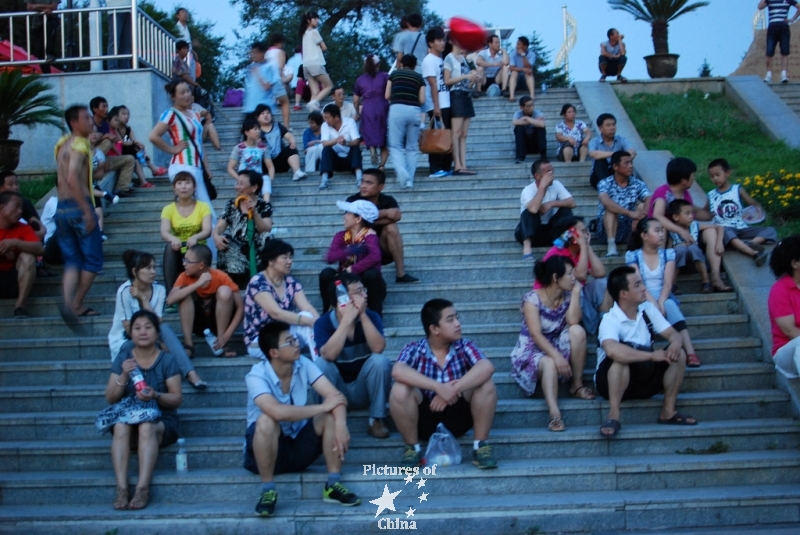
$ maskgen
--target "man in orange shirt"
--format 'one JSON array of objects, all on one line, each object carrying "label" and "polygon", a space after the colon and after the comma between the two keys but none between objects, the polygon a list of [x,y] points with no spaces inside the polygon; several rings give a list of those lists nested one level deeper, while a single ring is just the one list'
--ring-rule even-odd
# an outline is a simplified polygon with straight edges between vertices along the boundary
[{"label": "man in orange shirt", "polygon": [[219,270],[211,268],[212,254],[207,245],[197,244],[187,249],[183,260],[185,271],[180,274],[167,298],[167,305],[178,304],[179,312],[184,339],[184,346],[193,352],[192,333],[202,336],[205,329],[209,329],[218,336],[214,349],[224,349],[223,357],[236,357],[237,353],[226,346],[236,328],[241,323],[244,311],[243,302],[238,287],[227,274]]}]

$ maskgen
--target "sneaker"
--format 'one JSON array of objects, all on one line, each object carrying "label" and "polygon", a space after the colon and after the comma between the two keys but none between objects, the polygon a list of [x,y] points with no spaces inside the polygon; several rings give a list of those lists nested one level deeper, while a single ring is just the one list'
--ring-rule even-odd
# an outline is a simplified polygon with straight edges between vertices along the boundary
[{"label": "sneaker", "polygon": [[294,111],[301,111],[302,109],[303,108],[299,105],[294,105],[293,108]]},{"label": "sneaker", "polygon": [[401,277],[397,277],[395,281],[397,283],[404,284],[419,283],[420,279],[412,276],[407,273]]},{"label": "sneaker", "polygon": [[308,110],[311,111],[320,111],[320,105],[317,101],[313,100],[311,100],[307,105]]},{"label": "sneaker", "polygon": [[304,171],[300,170],[297,170],[293,175],[292,181],[297,181],[305,179],[308,175]]},{"label": "sneaker", "polygon": [[429,174],[429,178],[440,178],[448,176],[448,172],[443,170],[437,172]]},{"label": "sneaker", "polygon": [[273,490],[262,492],[262,493],[255,509],[256,515],[263,517],[269,517],[274,514],[277,498],[277,492]]},{"label": "sneaker", "polygon": [[369,435],[375,438],[380,439],[384,439],[390,437],[390,432],[382,420],[383,419],[376,418],[372,424],[368,426],[367,431]]},{"label": "sneaker", "polygon": [[101,238],[103,242],[104,242],[108,240],[108,236],[105,233],[101,233]]},{"label": "sneaker", "polygon": [[770,71],[768,71],[765,76],[764,81],[766,83],[771,83],[772,81],[772,72]]},{"label": "sneaker", "polygon": [[356,188],[360,188],[361,183],[362,181],[361,179],[357,179],[355,183],[356,187]]},{"label": "sneaker", "polygon": [[516,164],[520,164],[524,163],[524,160],[515,160],[514,163]]},{"label": "sneaker", "polygon": [[359,505],[361,503],[361,499],[355,494],[350,491],[342,483],[338,482],[329,487],[326,483],[323,493],[323,501],[329,503],[337,503],[343,506],[351,507]]},{"label": "sneaker", "polygon": [[759,267],[763,266],[767,260],[768,256],[768,252],[764,250],[763,250],[759,252],[753,257],[754,259],[755,264]]},{"label": "sneaker", "polygon": [[497,467],[497,463],[492,454],[492,447],[484,441],[480,441],[478,450],[473,450],[473,464],[477,466],[481,469],[494,469]]},{"label": "sneaker", "polygon": [[112,194],[108,192],[104,192],[103,197],[104,199],[113,204],[117,204],[119,201],[120,197],[117,195],[112,195]]},{"label": "sneaker", "polygon": [[413,182],[409,181],[407,181],[402,184],[402,189],[413,189]]},{"label": "sneaker", "polygon": [[15,318],[20,319],[25,318],[29,318],[30,316],[27,310],[23,307],[16,307],[13,312],[14,319]]},{"label": "sneaker", "polygon": [[782,71],[781,74],[781,78],[780,83],[783,84],[788,84],[789,80],[788,79],[787,71]]},{"label": "sneaker", "polygon": [[329,186],[328,181],[327,179],[323,179],[320,183],[318,190],[321,191],[327,189]]},{"label": "sneaker", "polygon": [[405,467],[411,468],[421,466],[422,462],[422,452],[416,451],[415,447],[410,445],[406,445],[400,465],[400,466]]}]

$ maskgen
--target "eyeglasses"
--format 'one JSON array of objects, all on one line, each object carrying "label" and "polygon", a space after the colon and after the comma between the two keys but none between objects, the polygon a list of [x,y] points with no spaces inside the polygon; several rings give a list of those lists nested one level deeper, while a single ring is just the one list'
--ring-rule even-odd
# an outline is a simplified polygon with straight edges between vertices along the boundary
[{"label": "eyeglasses", "polygon": [[192,264],[201,263],[201,261],[192,261],[188,260],[184,257],[182,261],[184,265],[185,264]]},{"label": "eyeglasses", "polygon": [[295,347],[299,346],[299,341],[295,336],[291,336],[291,337],[288,342],[278,345],[278,349],[289,346],[293,346]]}]

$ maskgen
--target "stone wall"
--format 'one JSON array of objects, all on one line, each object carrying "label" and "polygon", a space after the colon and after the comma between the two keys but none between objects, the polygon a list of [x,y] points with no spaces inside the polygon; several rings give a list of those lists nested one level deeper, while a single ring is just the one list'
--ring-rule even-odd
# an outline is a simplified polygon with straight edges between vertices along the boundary
[{"label": "stone wall", "polygon": [[[740,66],[731,75],[733,76],[750,75],[754,75],[764,78],[766,70],[765,62],[766,52],[766,30],[757,30],[754,34],[754,38]],[[793,36],[791,43],[789,61],[788,77],[795,80],[800,79],[800,23],[791,25]],[[781,61],[780,50],[778,47],[773,63],[773,76],[779,76],[781,68]]]}]

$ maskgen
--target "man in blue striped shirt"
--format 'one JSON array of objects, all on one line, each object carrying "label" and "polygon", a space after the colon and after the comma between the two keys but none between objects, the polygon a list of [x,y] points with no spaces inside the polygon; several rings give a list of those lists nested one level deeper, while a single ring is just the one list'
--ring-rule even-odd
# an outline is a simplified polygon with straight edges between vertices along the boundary
[{"label": "man in blue striped shirt", "polygon": [[[781,83],[788,83],[788,57],[790,53],[790,33],[789,24],[793,23],[800,15],[800,9],[797,5],[797,0],[761,0],[758,6],[759,11],[768,7],[769,24],[767,30],[766,63],[766,75],[764,79],[766,83],[772,83],[772,62],[777,45],[780,44],[782,62]],[[796,7],[793,18],[787,21],[789,10],[792,6]]]}]

